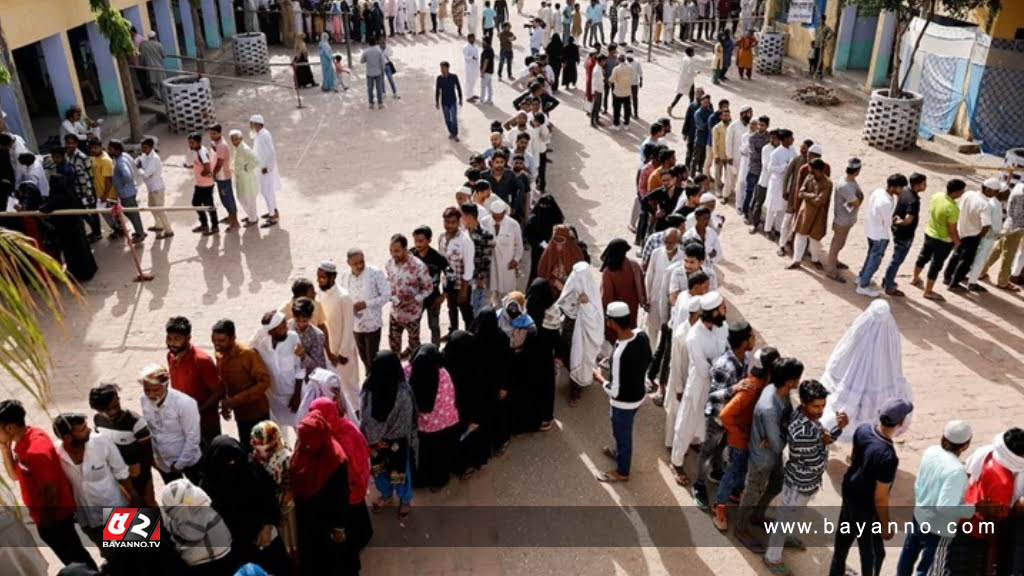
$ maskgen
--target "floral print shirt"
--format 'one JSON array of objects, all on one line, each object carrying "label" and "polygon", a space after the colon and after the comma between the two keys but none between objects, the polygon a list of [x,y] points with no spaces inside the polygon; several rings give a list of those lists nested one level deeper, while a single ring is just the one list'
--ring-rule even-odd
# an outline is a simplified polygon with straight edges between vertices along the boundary
[{"label": "floral print shirt", "polygon": [[[433,410],[428,413],[419,412],[417,416],[418,432],[429,433],[441,431],[458,423],[459,416],[455,402],[455,396],[453,384],[449,374],[445,369],[441,367],[440,371],[438,389]],[[411,374],[411,365],[406,364],[404,369],[407,382]]]},{"label": "floral print shirt", "polygon": [[384,265],[390,287],[391,302],[392,306],[390,314],[395,321],[404,324],[418,322],[421,317],[423,309],[423,301],[433,292],[433,283],[426,265],[415,256],[410,253],[404,263],[398,265],[393,258]]}]

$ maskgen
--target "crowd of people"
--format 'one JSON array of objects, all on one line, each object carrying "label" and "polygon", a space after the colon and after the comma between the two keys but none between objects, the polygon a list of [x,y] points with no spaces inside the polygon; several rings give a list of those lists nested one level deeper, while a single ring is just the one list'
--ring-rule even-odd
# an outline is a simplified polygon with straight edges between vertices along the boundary
[{"label": "crowd of people", "polygon": [[[567,375],[566,406],[571,409],[594,387],[609,396],[612,444],[602,449],[610,465],[596,480],[628,483],[633,472],[633,428],[638,411],[648,398],[664,412],[664,442],[675,477],[718,529],[760,555],[773,574],[790,574],[782,550],[802,545],[795,535],[763,528],[798,518],[821,488],[833,442],[850,442],[853,453],[842,481],[839,523],[875,522],[881,531],[836,533],[829,575],[847,575],[847,552],[857,542],[862,574],[879,574],[893,530],[888,497],[900,463],[894,438],[909,428],[915,396],[902,371],[901,336],[886,299],[904,297],[895,279],[916,235],[926,176],[895,174],[868,196],[857,182],[863,162],[853,157],[833,180],[824,143],[802,140],[745,104],[737,108],[696,86],[692,47],[685,50],[671,114],[653,121],[640,150],[628,237],[611,240],[596,262],[546,184],[555,124],[581,121],[559,112],[558,87],[576,87],[575,17],[545,4],[530,30],[543,36],[514,80],[516,115],[493,124],[485,147],[468,161],[463,183],[427,224],[392,234],[384,263],[369,262],[363,248],[348,248],[343,263],[327,257],[259,318],[257,334],[244,343],[228,318],[211,327],[212,355],[193,342],[191,321],[178,315],[166,321],[166,359],[141,369],[139,411],[122,406],[117,384],[101,383],[87,397],[93,415],[66,411],[35,427],[18,400],[0,401],[0,452],[42,539],[68,567],[97,570],[75,527],[98,545],[104,524],[103,507],[159,507],[165,543],[158,566],[137,551],[102,547],[105,574],[135,574],[140,562],[168,574],[312,574],[330,567],[345,575],[360,572],[360,553],[389,509],[401,522],[410,516],[416,488],[438,491],[502,456],[516,435],[550,431],[554,423],[559,374]],[[974,438],[969,422],[954,419],[924,456],[915,486],[915,509],[896,573],[1017,574],[1024,562],[1019,536],[1024,498],[1024,430],[1012,427],[961,461]],[[743,320],[727,321],[721,236],[731,227],[725,208],[731,202],[752,235],[761,228],[788,269],[805,269],[805,255],[824,278],[845,284],[850,278],[839,258],[865,200],[867,249],[856,292],[874,299],[837,344],[820,378],[806,378],[801,360],[757,341],[754,328]],[[956,178],[931,197],[923,244],[911,282],[932,300],[940,271],[951,292],[981,292],[988,270],[1000,263],[994,286],[1014,292],[1024,266],[1018,247],[1024,234],[1024,184],[1008,189],[1009,176],[986,180],[977,192]],[[281,187],[272,138],[260,115],[250,117],[251,149],[236,129],[223,142],[221,126],[188,136],[199,235],[280,221],[274,193]],[[21,207],[40,206],[50,200],[131,207],[137,192],[128,176],[140,171],[152,206],[162,205],[163,186],[153,141],[132,161],[119,141],[87,140],[88,157],[73,133],[52,153],[53,177],[16,136],[3,134]],[[508,8],[485,5],[467,27],[464,84],[444,61],[434,91],[451,139],[458,140],[458,109],[466,99],[489,102],[495,28],[512,81]],[[643,71],[628,49],[584,43],[587,114],[593,126],[611,109],[612,126],[628,126],[636,113]],[[87,243],[96,239],[101,223],[68,216],[74,230],[60,246],[69,271],[83,281],[96,267]],[[367,79],[373,65],[381,96],[387,69],[383,20],[368,28]],[[613,15],[611,36],[621,37],[629,19],[617,6],[607,9],[586,10],[587,38],[603,41],[603,17]],[[686,151],[671,148],[672,110],[685,97],[689,102],[681,129]],[[32,547],[3,549],[32,570],[43,561]],[[725,80],[730,60],[718,41],[712,82]],[[652,33],[671,42],[674,21],[665,10]],[[870,285],[891,242],[893,257],[878,291]],[[156,211],[153,226],[160,240],[175,234]],[[567,45],[545,24],[561,13]],[[417,26],[407,9],[393,17],[399,30]],[[118,218],[109,218],[113,238],[126,235]],[[132,241],[147,237],[136,213]],[[228,217],[217,219],[214,186]],[[9,530],[32,541],[15,518]],[[476,50],[477,25],[482,24],[483,52]],[[268,212],[258,216],[257,191]],[[740,77],[750,64],[740,53]],[[223,434],[233,420],[237,438]],[[424,315],[430,337],[420,339]],[[774,520],[765,514],[777,497]],[[828,254],[821,242],[833,231]]]}]

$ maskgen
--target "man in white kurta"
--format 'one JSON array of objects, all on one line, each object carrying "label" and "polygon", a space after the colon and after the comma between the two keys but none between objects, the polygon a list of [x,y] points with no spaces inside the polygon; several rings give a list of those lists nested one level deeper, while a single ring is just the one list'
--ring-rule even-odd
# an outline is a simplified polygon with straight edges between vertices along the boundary
[{"label": "man in white kurta", "polygon": [[664,25],[662,33],[662,41],[666,43],[674,43],[673,35],[676,12],[676,7],[675,3],[671,1],[663,3],[663,21]]},{"label": "man in white kurta", "polygon": [[298,426],[298,417],[297,410],[301,400],[302,385],[306,375],[297,351],[301,347],[298,334],[294,331],[288,330],[284,314],[276,311],[264,316],[262,325],[252,345],[259,353],[271,377],[271,386],[267,391],[271,419],[281,428],[283,437],[288,443],[289,429]]},{"label": "man in white kurta", "polygon": [[589,386],[594,380],[593,374],[597,366],[597,358],[604,341],[604,314],[599,286],[589,264],[584,261],[575,263],[559,297],[555,304],[567,316],[575,319],[574,328],[571,340],[569,370],[572,382],[578,386]]},{"label": "man in white kurta", "polygon": [[261,166],[261,173],[259,179],[261,193],[268,207],[268,214],[264,217],[268,220],[260,227],[268,227],[276,224],[279,216],[276,201],[276,192],[282,187],[276,159],[276,152],[272,136],[269,131],[265,129],[263,116],[257,114],[250,117],[250,126],[253,142],[253,151],[259,159]]},{"label": "man in white kurta", "polygon": [[[751,134],[757,131],[756,122],[751,121],[747,127],[746,131],[742,134],[739,146],[740,156],[733,159],[734,165],[737,161],[739,166],[735,184],[735,205],[741,209],[745,202],[747,185],[746,182],[749,171],[750,157],[749,141]],[[742,209],[740,213],[742,216]]]},{"label": "man in white kurta", "polygon": [[[727,201],[734,193],[740,166],[742,151],[743,136],[749,132],[749,124],[753,114],[752,107],[748,105],[740,107],[739,120],[730,123],[726,135],[726,151],[725,186],[722,192],[722,198]],[[737,207],[742,205],[736,202]]]},{"label": "man in white kurta", "polygon": [[658,342],[658,336],[665,319],[660,306],[653,305],[657,300],[667,284],[667,271],[670,264],[683,261],[683,251],[678,248],[681,235],[677,228],[669,228],[665,234],[665,245],[657,248],[653,252],[645,274],[646,291],[652,303],[647,315],[646,331],[652,342]]},{"label": "man in white kurta", "polygon": [[465,64],[465,84],[462,91],[466,94],[474,95],[467,100],[473,102],[477,98],[475,89],[480,70],[479,51],[475,43],[475,36],[470,28],[471,32],[467,37],[467,41],[462,51]]},{"label": "man in white kurta", "polygon": [[[480,5],[473,0],[468,0],[468,3],[465,16],[467,21],[468,30],[468,34],[474,36],[478,34],[480,22]],[[469,90],[468,93],[474,93],[474,90]]]},{"label": "man in white kurta", "polygon": [[499,303],[507,294],[518,289],[519,275],[519,263],[524,253],[521,228],[518,222],[509,215],[510,208],[507,203],[497,197],[490,205],[491,215],[481,220],[481,226],[494,236],[494,251],[491,259],[490,290]]},{"label": "man in white kurta", "polygon": [[781,145],[770,153],[768,164],[764,165],[763,170],[767,170],[769,174],[765,206],[766,214],[764,229],[766,233],[781,232],[781,226],[787,203],[783,196],[783,187],[786,169],[792,159],[797,153],[793,148],[793,133],[788,130],[780,130],[779,135]]},{"label": "man in white kurta", "polygon": [[321,292],[316,296],[323,308],[329,343],[328,358],[341,380],[345,399],[349,406],[359,406],[361,387],[358,352],[354,334],[354,317],[353,300],[347,290],[336,282],[338,273],[336,264],[332,261],[327,260],[320,263],[317,272],[317,282]]},{"label": "man in white kurta", "polygon": [[686,387],[677,416],[671,456],[673,464],[679,462],[681,466],[689,446],[703,443],[706,429],[706,420],[704,412],[710,391],[711,379],[710,370],[715,359],[727,350],[728,327],[725,321],[726,308],[723,297],[715,290],[700,297],[700,320],[690,329],[686,342],[689,361]]},{"label": "man in white kurta", "polygon": [[[681,293],[678,298],[673,311],[674,316],[678,310],[677,322],[670,322],[672,333],[669,379],[667,387],[665,405],[666,412],[665,431],[665,447],[672,449],[675,433],[675,425],[678,415],[678,409],[685,391],[689,365],[689,357],[686,343],[691,327],[697,322],[700,302],[699,297],[692,297],[687,293]],[[681,461],[678,465],[683,466]]]}]

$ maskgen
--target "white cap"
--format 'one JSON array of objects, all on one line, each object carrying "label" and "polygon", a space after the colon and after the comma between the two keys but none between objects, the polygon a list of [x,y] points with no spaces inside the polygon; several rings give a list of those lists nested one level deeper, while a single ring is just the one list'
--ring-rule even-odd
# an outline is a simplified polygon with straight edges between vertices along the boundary
[{"label": "white cap", "polygon": [[157,36],[157,32],[153,30],[151,30],[150,32],[149,30],[148,37],[150,39],[155,39]]},{"label": "white cap", "polygon": [[697,296],[691,296],[688,302],[688,306],[687,308],[688,312],[692,314],[700,311],[701,297]]},{"label": "white cap", "polygon": [[997,177],[992,177],[987,179],[983,182],[983,186],[991,190],[1004,191],[1008,188],[1005,182],[1004,182]]},{"label": "white cap", "polygon": [[457,194],[461,194],[472,195],[472,189],[469,187],[464,185],[459,188],[456,191]]},{"label": "white cap", "polygon": [[319,263],[318,269],[323,270],[328,273],[335,274],[337,273],[337,267],[336,263],[331,260],[324,260]]},{"label": "white cap", "polygon": [[710,192],[706,192],[701,195],[699,199],[699,203],[702,204],[710,202],[716,202],[717,200],[714,194]]},{"label": "white cap", "polygon": [[711,311],[719,308],[724,301],[724,299],[718,291],[712,291],[700,297],[700,303],[701,309],[705,311]]},{"label": "white cap", "polygon": [[973,432],[969,423],[962,420],[954,420],[947,423],[944,429],[943,436],[945,439],[954,444],[963,444],[971,440],[973,436]]},{"label": "white cap", "polygon": [[817,143],[815,143],[809,147],[808,152],[819,155],[819,156],[823,155],[823,149],[821,145]]},{"label": "white cap", "polygon": [[610,318],[622,318],[630,316],[630,311],[628,306],[626,303],[619,301],[614,301],[609,303],[606,309],[606,316]]},{"label": "white cap", "polygon": [[739,113],[742,114],[743,112],[752,111],[752,107],[749,105],[744,105],[739,109]]},{"label": "white cap", "polygon": [[492,214],[503,214],[507,213],[509,209],[509,205],[500,198],[496,198],[491,204],[489,209]]},{"label": "white cap", "polygon": [[263,116],[259,114],[254,114],[250,116],[249,121],[251,123],[262,124],[260,125],[265,124]]}]

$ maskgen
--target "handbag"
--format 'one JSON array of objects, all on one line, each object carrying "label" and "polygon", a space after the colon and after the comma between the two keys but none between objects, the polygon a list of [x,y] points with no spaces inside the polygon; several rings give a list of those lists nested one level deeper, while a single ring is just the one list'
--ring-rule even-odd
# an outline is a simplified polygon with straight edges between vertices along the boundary
[{"label": "handbag", "polygon": [[387,60],[385,65],[388,73],[394,75],[397,71],[397,70],[394,64],[389,60]]}]

